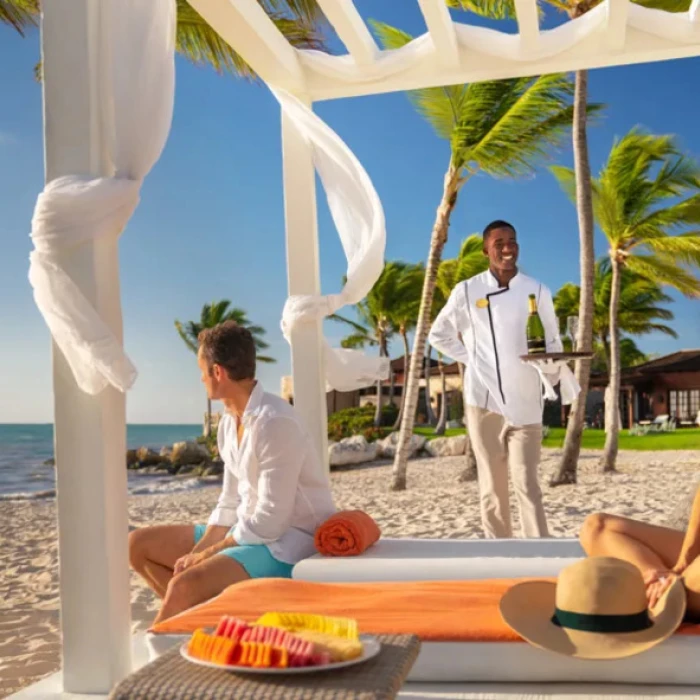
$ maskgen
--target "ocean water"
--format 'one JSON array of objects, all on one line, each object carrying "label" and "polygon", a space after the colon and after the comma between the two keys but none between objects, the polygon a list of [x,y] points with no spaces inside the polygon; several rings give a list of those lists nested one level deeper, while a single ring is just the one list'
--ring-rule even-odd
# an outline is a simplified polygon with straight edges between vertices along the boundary
[{"label": "ocean water", "polygon": [[[53,457],[53,424],[0,424],[0,500],[11,498],[39,498],[54,497],[55,475],[53,466],[46,465],[45,461]],[[157,450],[164,446],[170,446],[175,442],[194,439],[201,434],[201,425],[157,425],[136,424],[127,426],[127,448],[147,446]],[[169,476],[142,475],[134,471],[128,471],[129,491],[135,494],[165,492],[195,487],[197,479],[179,479]]]}]

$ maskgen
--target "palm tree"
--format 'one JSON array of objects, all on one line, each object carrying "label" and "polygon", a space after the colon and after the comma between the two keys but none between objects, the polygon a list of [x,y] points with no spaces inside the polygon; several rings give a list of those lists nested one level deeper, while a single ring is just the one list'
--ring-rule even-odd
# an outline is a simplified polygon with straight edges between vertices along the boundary
[{"label": "palm tree", "polygon": [[[536,161],[545,156],[550,148],[571,124],[573,84],[565,75],[550,75],[537,78],[522,78],[411,91],[409,95],[420,114],[426,118],[439,136],[450,141],[451,154],[444,180],[443,192],[433,228],[421,304],[414,342],[407,388],[407,398],[394,465],[392,490],[405,490],[409,441],[413,430],[421,371],[438,268],[447,236],[451,215],[456,205],[459,191],[470,178],[481,172],[498,177],[515,177],[532,172]],[[410,35],[387,25],[375,22],[374,26],[384,45],[393,50],[411,41]]]},{"label": "palm tree", "polygon": [[[588,97],[588,70],[578,70],[575,75],[574,113],[572,130],[576,184],[575,195],[579,229],[579,246],[581,294],[578,335],[576,349],[582,352],[591,352],[593,339],[594,271],[595,260],[594,239],[594,220],[590,182],[591,174],[586,129],[586,108]],[[590,379],[590,361],[576,362],[575,374],[582,391],[572,405],[559,470],[550,483],[552,485],[575,483],[585,417],[586,401]],[[599,4],[603,0],[544,0],[552,7],[567,14],[572,20],[582,16]],[[672,12],[683,12],[689,9],[691,0],[633,0],[636,4]],[[508,14],[512,13],[512,2],[508,1]]]},{"label": "palm tree", "polygon": [[[444,306],[451,292],[458,283],[483,272],[488,268],[488,260],[483,253],[483,242],[481,236],[476,233],[463,240],[457,257],[441,261],[438,270],[431,317],[431,321],[435,319]],[[458,480],[464,482],[476,480],[477,476],[477,469],[476,460],[470,440],[467,433],[465,449],[466,464]],[[444,371],[440,362],[443,390],[443,404],[440,422],[444,424],[446,420],[447,410],[445,399],[445,390]],[[465,369],[463,363],[458,363],[463,396],[464,395]],[[428,379],[426,386],[430,383]]]},{"label": "palm tree", "polygon": [[[409,267],[406,263],[396,261],[386,263],[377,281],[366,298],[354,306],[360,321],[354,321],[337,313],[329,317],[351,327],[354,331],[341,341],[341,346],[347,348],[363,348],[367,346],[378,346],[380,357],[389,357],[389,342],[397,331],[398,325],[394,314],[403,304],[404,285]],[[376,428],[381,427],[383,403],[382,380],[377,380],[377,397],[374,424]]]},{"label": "palm tree", "polygon": [[[261,338],[266,332],[263,327],[251,324],[245,311],[237,307],[230,308],[231,302],[227,300],[222,300],[214,303],[203,305],[199,321],[190,321],[185,323],[175,320],[174,325],[179,335],[190,350],[197,354],[199,346],[199,335],[202,330],[214,327],[220,323],[232,320],[238,324],[247,328],[253,336],[257,352],[265,350],[270,346]],[[205,429],[205,437],[211,432],[211,400],[207,398],[207,415]],[[276,363],[275,359],[269,356],[257,354],[256,358],[257,362],[266,363]]]},{"label": "palm tree", "polygon": [[395,306],[392,310],[391,316],[397,332],[402,339],[404,352],[404,380],[399,411],[392,430],[398,430],[402,419],[406,396],[406,380],[410,359],[410,351],[408,337],[408,333],[415,328],[417,321],[425,272],[422,264],[406,265],[400,274],[398,282],[398,298]]},{"label": "palm tree", "polygon": [[[671,286],[690,298],[700,296],[700,279],[693,268],[700,267],[700,231],[675,233],[700,223],[700,169],[696,163],[681,155],[673,137],[645,134],[635,129],[615,143],[597,179],[592,180],[593,208],[596,222],[606,236],[610,245],[611,284],[609,317],[610,353],[609,398],[611,417],[601,464],[605,472],[614,470],[618,448],[620,371],[620,309],[622,277],[625,268],[663,285]],[[553,170],[567,194],[572,198],[574,190],[574,173],[569,169],[560,167]]]},{"label": "palm tree", "polygon": [[[664,292],[659,284],[624,267],[621,274],[621,286],[618,319],[620,331],[632,335],[644,335],[654,332],[658,332],[677,338],[677,333],[669,326],[659,321],[673,321],[674,313],[658,304],[673,302],[672,298]],[[593,329],[594,349],[596,356],[593,360],[593,367],[608,372],[610,367],[610,336],[609,313],[612,285],[612,270],[609,258],[601,258],[595,265],[595,283]],[[569,316],[578,316],[579,310],[580,286],[570,283],[565,283],[554,296],[555,313],[562,321]],[[639,359],[640,353],[633,344],[627,343],[627,364],[622,361],[622,366],[628,366],[629,362]]]},{"label": "palm tree", "polygon": [[[210,65],[220,73],[227,72],[246,79],[255,79],[255,73],[250,67],[206,22],[187,0],[176,0],[177,10],[176,50],[196,65]],[[326,23],[316,0],[257,0],[280,31],[293,46],[303,49],[326,49],[318,29]],[[23,35],[27,29],[38,24],[40,9],[40,0],[0,0],[0,23],[5,23]],[[36,78],[41,79],[41,64],[35,70]]]}]

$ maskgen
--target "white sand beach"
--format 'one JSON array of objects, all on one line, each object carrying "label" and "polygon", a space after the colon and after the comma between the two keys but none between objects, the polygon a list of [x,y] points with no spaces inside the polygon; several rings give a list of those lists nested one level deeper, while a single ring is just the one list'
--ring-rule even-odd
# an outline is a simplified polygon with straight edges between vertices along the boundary
[{"label": "white sand beach", "polygon": [[[58,621],[58,585],[55,504],[53,500],[31,501],[4,501],[0,537],[3,565],[0,569],[0,697],[4,697],[60,667],[60,645]],[[598,452],[582,452],[578,485],[551,488],[546,485],[550,472],[556,467],[559,450],[544,450],[541,479],[552,537],[574,537],[587,513],[601,510],[664,525],[700,477],[700,451],[646,452],[620,452],[618,473],[607,475],[597,473]],[[481,536],[476,483],[461,484],[456,480],[463,465],[463,457],[415,460],[409,463],[409,489],[396,494],[389,490],[391,464],[384,463],[332,473],[333,490],[339,508],[358,508],[367,511],[378,521],[385,537],[466,538]],[[218,495],[218,485],[165,495],[133,495],[130,500],[130,522],[132,526],[159,523],[205,521]],[[152,594],[132,575],[133,616],[135,624],[151,621],[158,603]]]}]

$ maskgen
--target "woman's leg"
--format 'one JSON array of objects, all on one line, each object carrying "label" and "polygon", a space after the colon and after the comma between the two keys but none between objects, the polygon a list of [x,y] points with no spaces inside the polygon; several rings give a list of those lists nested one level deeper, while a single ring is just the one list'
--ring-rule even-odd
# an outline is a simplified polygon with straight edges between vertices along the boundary
[{"label": "woman's leg", "polygon": [[692,622],[700,623],[700,557],[695,559],[682,575],[682,577],[687,593],[687,616]]},{"label": "woman's leg", "polygon": [[669,570],[676,564],[683,543],[684,532],[645,523],[619,516],[598,513],[588,516],[585,520],[579,536],[583,548],[588,556],[611,556],[627,561],[635,565],[643,572],[651,570]]}]

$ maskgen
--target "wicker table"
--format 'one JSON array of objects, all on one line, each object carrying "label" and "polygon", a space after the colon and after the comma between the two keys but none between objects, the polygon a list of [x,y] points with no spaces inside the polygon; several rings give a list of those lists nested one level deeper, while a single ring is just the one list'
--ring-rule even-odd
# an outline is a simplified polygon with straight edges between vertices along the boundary
[{"label": "wicker table", "polygon": [[125,679],[115,688],[109,697],[113,700],[243,700],[251,699],[264,700],[389,700],[396,697],[418,655],[420,644],[418,638],[412,635],[378,636],[382,649],[376,657],[360,664],[335,671],[290,676],[276,675],[240,675],[192,664],[181,657],[179,645]]}]

